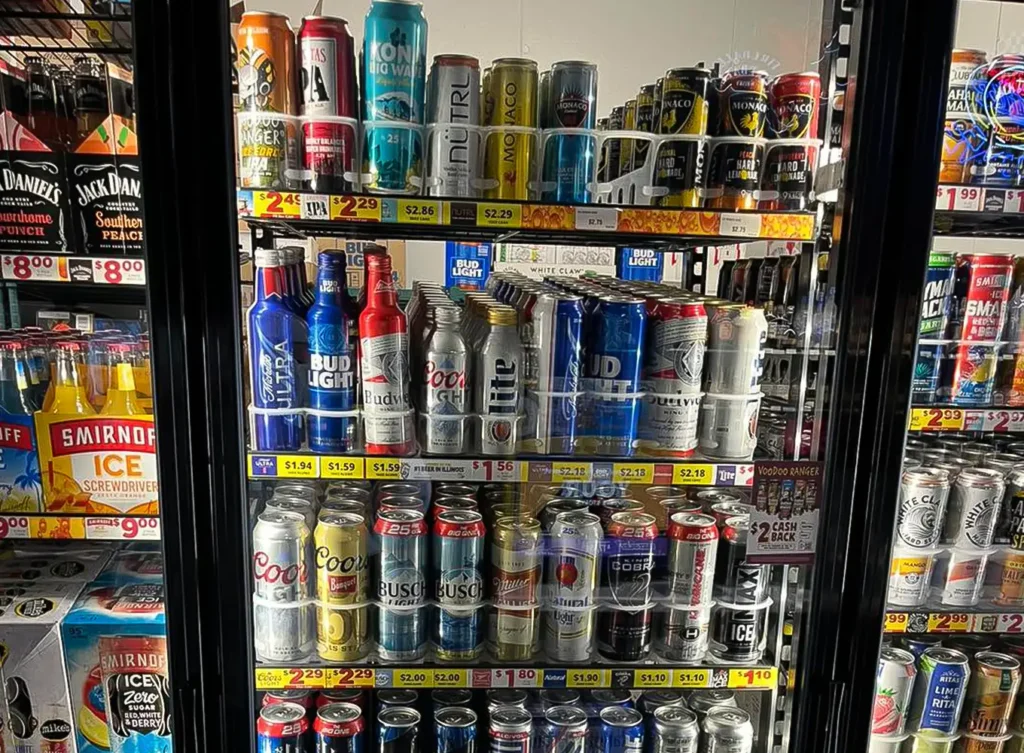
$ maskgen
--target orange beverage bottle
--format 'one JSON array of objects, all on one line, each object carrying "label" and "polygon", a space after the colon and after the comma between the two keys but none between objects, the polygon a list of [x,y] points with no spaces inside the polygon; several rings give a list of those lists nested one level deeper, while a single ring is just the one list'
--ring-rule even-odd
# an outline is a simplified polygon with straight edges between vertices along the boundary
[{"label": "orange beverage bottle", "polygon": [[61,414],[95,415],[96,411],[89,402],[83,376],[85,372],[84,353],[86,344],[75,340],[63,340],[56,343],[55,376],[51,383],[52,399],[46,409],[48,413]]},{"label": "orange beverage bottle", "polygon": [[145,412],[138,403],[138,399],[132,355],[133,346],[127,342],[112,343],[107,346],[110,358],[109,377],[105,402],[99,414],[133,415],[140,414]]}]

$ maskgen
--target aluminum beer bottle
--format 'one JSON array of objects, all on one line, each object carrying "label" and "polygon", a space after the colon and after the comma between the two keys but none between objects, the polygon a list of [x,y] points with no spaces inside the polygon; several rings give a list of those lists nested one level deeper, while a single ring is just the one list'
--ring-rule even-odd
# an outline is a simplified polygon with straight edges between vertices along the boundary
[{"label": "aluminum beer bottle", "polygon": [[386,253],[364,254],[367,296],[365,307],[359,317],[360,350],[366,454],[375,455],[409,455],[415,450],[409,386],[408,340],[406,316],[398,306],[390,259]]},{"label": "aluminum beer bottle", "polygon": [[308,374],[309,398],[308,437],[310,450],[325,453],[353,451],[356,440],[356,419],[354,415],[345,416],[333,414],[355,411],[357,405],[356,398],[355,348],[350,336],[350,322],[355,308],[346,291],[345,252],[328,251],[319,253],[316,298],[307,315],[310,366]]},{"label": "aluminum beer bottle", "polygon": [[460,330],[462,312],[452,304],[435,307],[431,312],[433,321],[425,335],[422,380],[422,450],[429,454],[462,454],[465,450],[466,426],[469,404],[467,384],[467,369],[469,361],[469,352]]},{"label": "aluminum beer bottle", "polygon": [[[300,387],[306,366],[307,333],[305,322],[284,304],[286,287],[280,255],[277,250],[257,250],[255,260],[257,269],[255,303],[249,308],[250,370],[254,430],[252,434],[255,449],[261,451],[292,451],[300,449],[303,437],[302,419],[300,413]],[[278,411],[283,409],[297,412],[285,414],[261,411]]]},{"label": "aluminum beer bottle", "polygon": [[482,455],[509,456],[516,454],[522,410],[522,388],[524,361],[523,348],[516,328],[517,320],[516,310],[509,306],[498,305],[487,310],[489,329],[478,353],[475,384],[476,406],[480,421],[479,449]]}]

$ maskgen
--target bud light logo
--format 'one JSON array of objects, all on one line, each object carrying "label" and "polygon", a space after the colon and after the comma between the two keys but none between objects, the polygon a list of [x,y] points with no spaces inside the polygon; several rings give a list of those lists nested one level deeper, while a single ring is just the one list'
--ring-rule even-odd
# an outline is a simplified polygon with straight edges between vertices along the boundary
[{"label": "bud light logo", "polygon": [[617,276],[621,279],[660,282],[662,278],[663,256],[660,252],[648,249],[635,249],[626,247],[617,250]]},{"label": "bud light logo", "polygon": [[448,241],[446,245],[446,277],[445,284],[448,288],[457,287],[463,290],[474,291],[484,291],[491,267],[491,245],[486,243],[465,243]]}]

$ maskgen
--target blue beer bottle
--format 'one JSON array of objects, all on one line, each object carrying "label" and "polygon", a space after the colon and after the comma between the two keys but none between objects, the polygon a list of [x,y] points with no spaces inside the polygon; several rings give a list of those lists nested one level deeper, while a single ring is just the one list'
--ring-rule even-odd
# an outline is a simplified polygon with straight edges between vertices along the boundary
[{"label": "blue beer bottle", "polygon": [[7,414],[31,416],[36,409],[29,394],[28,376],[26,370],[22,344],[15,340],[0,341],[0,410]]}]

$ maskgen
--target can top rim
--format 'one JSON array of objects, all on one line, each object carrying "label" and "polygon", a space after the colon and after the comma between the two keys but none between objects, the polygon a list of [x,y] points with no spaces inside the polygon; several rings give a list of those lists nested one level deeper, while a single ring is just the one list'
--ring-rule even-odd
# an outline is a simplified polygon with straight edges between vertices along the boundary
[{"label": "can top rim", "polygon": [[247,16],[262,16],[274,18],[279,18],[288,21],[289,17],[285,14],[272,11],[258,10],[251,10],[243,12],[242,16],[243,20]]},{"label": "can top rim", "polygon": [[336,16],[309,15],[303,17],[300,19],[304,22],[308,20],[313,21],[318,21],[322,20],[329,21],[336,21],[348,26],[348,21],[344,18]]},{"label": "can top rim", "polygon": [[439,64],[444,65],[455,64],[468,65],[474,68],[479,68],[480,62],[478,58],[467,55],[455,53],[444,53],[433,56],[433,64]]},{"label": "can top rim", "polygon": [[492,60],[491,66],[492,70],[499,65],[510,67],[513,66],[517,66],[536,69],[538,65],[536,61],[528,58],[512,57],[503,57]]}]

